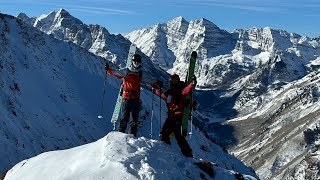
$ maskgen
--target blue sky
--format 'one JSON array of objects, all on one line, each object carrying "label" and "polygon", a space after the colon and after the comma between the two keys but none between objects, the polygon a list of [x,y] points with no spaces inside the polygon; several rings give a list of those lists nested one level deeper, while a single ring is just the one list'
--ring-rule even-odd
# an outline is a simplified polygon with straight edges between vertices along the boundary
[{"label": "blue sky", "polygon": [[211,21],[221,28],[230,32],[238,28],[244,29],[254,27],[262,28],[267,27],[277,28],[311,37],[316,37],[320,36],[320,0],[147,0],[58,0],[54,1],[44,0],[0,0],[0,12],[16,16],[18,13],[23,12],[30,16],[37,16],[48,13],[59,8],[63,8],[82,21],[87,24],[99,24],[107,28],[113,34],[121,33],[125,34],[134,30],[148,27],[155,24],[166,22],[178,16],[182,16],[188,21],[205,18]]}]

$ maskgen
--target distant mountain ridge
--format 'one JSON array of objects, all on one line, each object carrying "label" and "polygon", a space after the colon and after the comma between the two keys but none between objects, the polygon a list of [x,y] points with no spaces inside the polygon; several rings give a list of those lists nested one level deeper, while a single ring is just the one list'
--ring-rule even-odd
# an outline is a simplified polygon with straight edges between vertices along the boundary
[{"label": "distant mountain ridge", "polygon": [[[221,29],[211,22],[203,18],[187,22],[182,16],[165,23],[155,25],[151,27],[131,32],[126,37],[136,44],[145,53],[150,56],[152,61],[171,73],[175,72],[185,77],[188,57],[191,51],[198,51],[198,56],[196,70],[196,74],[198,82],[198,90],[196,97],[200,104],[196,118],[197,125],[209,133],[213,140],[219,144],[228,148],[247,163],[252,165],[261,178],[270,179],[278,179],[303,177],[307,179],[311,176],[306,162],[296,166],[299,161],[304,162],[311,158],[316,159],[318,150],[311,155],[307,152],[315,149],[307,145],[318,146],[319,133],[315,128],[320,124],[320,120],[317,115],[319,111],[318,104],[320,100],[319,93],[320,85],[317,79],[320,66],[320,43],[319,38],[304,37],[294,33],[289,33],[283,30],[268,27],[262,28],[237,29],[230,33]],[[286,128],[291,123],[300,127],[294,127]],[[311,174],[317,174],[320,170],[316,168]],[[312,131],[312,140],[307,136]],[[287,148],[281,148],[286,141]],[[171,66],[166,65],[165,61],[169,61]],[[295,134],[290,137],[290,132]],[[307,148],[302,148],[303,143]],[[320,162],[319,158],[314,162]],[[314,168],[314,164],[308,164]],[[277,144],[274,139],[279,140]]]},{"label": "distant mountain ridge", "polygon": [[[184,77],[185,71],[187,64],[186,60],[192,50],[197,50],[199,55],[198,62],[197,74],[200,80],[198,84],[201,87],[213,87],[232,82],[238,77],[247,74],[256,69],[256,66],[264,64],[271,59],[274,59],[276,54],[289,48],[306,49],[311,51],[310,56],[305,59],[318,54],[318,50],[313,50],[319,48],[319,41],[305,37],[292,33],[290,34],[282,30],[267,28],[260,29],[254,28],[246,30],[238,29],[231,33],[221,29],[211,22],[203,18],[199,20],[188,22],[180,16],[166,23],[156,25],[152,27],[134,31],[125,36],[137,45],[144,53],[151,57],[151,60],[171,73],[176,72],[180,74]],[[235,76],[231,80],[229,76]],[[221,71],[221,68],[226,69]]]},{"label": "distant mountain ridge", "polygon": [[[38,17],[34,17],[30,18],[26,15],[24,13],[20,13],[17,17],[21,19],[31,25],[48,34],[52,35],[58,39],[67,41],[72,42],[99,56],[100,56],[113,63],[121,67],[125,67],[125,60],[127,59],[127,55],[131,42],[126,39],[120,34],[116,35],[110,34],[106,28],[99,25],[86,25],[80,20],[70,15],[70,13],[63,9],[58,9],[60,10],[50,12],[49,14],[44,14]],[[154,66],[151,62],[148,57],[142,53],[138,52],[142,55],[144,72],[146,73],[146,77],[157,77],[164,80],[167,79],[167,74],[159,68]]]}]

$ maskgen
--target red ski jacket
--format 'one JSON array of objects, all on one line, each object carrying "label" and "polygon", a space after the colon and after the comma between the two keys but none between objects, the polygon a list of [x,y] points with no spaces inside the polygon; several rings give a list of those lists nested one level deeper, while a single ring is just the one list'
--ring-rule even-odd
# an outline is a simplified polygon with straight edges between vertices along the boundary
[{"label": "red ski jacket", "polygon": [[123,91],[122,96],[127,99],[135,99],[140,98],[140,94],[141,82],[142,74],[138,72],[132,72],[128,71],[126,75],[124,76],[120,74],[113,73],[113,72],[110,68],[107,72],[109,73],[107,74],[123,79]]},{"label": "red ski jacket", "polygon": [[[156,94],[166,101],[168,112],[168,117],[183,116],[184,106],[185,101],[184,103],[185,98],[184,97],[190,93],[191,93],[194,88],[194,87],[193,83],[190,83],[189,85],[184,88],[178,98],[176,95],[171,95],[170,91],[172,91],[172,89],[162,92],[158,89],[155,91]],[[152,83],[151,86],[154,87],[156,86],[156,83]]]}]

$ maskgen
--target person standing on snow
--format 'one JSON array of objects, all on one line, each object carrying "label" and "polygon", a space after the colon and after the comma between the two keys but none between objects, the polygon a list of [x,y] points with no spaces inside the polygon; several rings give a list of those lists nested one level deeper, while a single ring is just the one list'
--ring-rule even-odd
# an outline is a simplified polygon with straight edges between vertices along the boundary
[{"label": "person standing on snow", "polygon": [[123,100],[121,109],[122,113],[120,121],[117,131],[125,133],[130,118],[130,114],[132,115],[132,119],[130,122],[130,127],[127,134],[137,135],[138,125],[140,106],[140,93],[142,74],[141,56],[138,54],[134,54],[132,58],[132,64],[128,68],[124,69],[125,72],[114,73],[109,67],[108,63],[104,66],[107,74],[123,79],[122,94]]},{"label": "person standing on snow", "polygon": [[170,139],[170,133],[174,133],[175,137],[183,155],[187,157],[193,157],[192,149],[185,138],[182,134],[181,130],[182,126],[182,122],[184,107],[184,99],[185,95],[190,94],[196,86],[196,78],[195,76],[190,84],[186,86],[184,82],[180,80],[179,76],[177,74],[173,74],[170,78],[169,83],[169,90],[162,92],[159,90],[163,85],[162,81],[157,81],[151,84],[152,88],[156,88],[156,94],[166,101],[167,105],[168,112],[168,116],[164,124],[160,133],[161,137],[161,141],[167,144],[171,144]]}]

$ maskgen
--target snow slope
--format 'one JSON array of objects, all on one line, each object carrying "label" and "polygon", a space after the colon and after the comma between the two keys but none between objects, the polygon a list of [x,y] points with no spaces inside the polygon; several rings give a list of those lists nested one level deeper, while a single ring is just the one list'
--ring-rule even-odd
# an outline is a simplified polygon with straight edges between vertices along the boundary
[{"label": "snow slope", "polygon": [[[49,152],[41,154],[33,158],[22,161],[8,171],[5,180],[23,179],[28,180],[61,179],[127,179],[157,179],[161,180],[174,179],[178,180],[191,179],[211,179],[208,175],[201,170],[194,164],[195,160],[183,156],[180,152],[172,150],[170,146],[155,140],[148,139],[144,137],[134,138],[133,136],[117,132],[111,132],[107,135],[96,142],[66,150]],[[224,167],[214,166],[214,179],[227,179],[229,180],[236,179],[234,170],[228,170]],[[257,179],[251,175],[244,175],[244,179]],[[216,152],[216,158],[219,155],[225,156],[225,152]]]},{"label": "snow slope", "polygon": [[[100,110],[104,76],[103,64],[105,60],[75,45],[61,41],[49,36],[34,28],[11,16],[0,14],[0,27],[1,31],[0,38],[0,95],[0,111],[1,115],[0,122],[0,171],[4,171],[23,159],[30,157],[45,151],[69,148],[96,140],[104,136],[106,132],[112,130],[111,126],[101,125],[106,123],[96,118]],[[109,83],[107,83],[108,93],[105,98],[105,107],[110,108],[114,106],[114,102],[117,94],[117,82]],[[104,117],[111,117],[111,112],[104,112]]]}]

